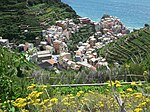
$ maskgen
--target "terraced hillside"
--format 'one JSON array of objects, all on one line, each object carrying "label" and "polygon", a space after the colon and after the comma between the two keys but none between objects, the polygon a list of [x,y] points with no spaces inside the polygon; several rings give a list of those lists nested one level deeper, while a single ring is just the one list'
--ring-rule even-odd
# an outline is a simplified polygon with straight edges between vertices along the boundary
[{"label": "terraced hillside", "polygon": [[145,26],[145,27],[139,30],[137,30],[124,37],[123,37],[115,42],[112,43],[101,49],[99,49],[99,54],[103,56],[107,59],[107,61],[111,63],[115,62],[122,63],[120,64],[127,62],[132,62],[137,64],[143,62],[145,60],[147,60],[148,62],[150,55],[150,26]]},{"label": "terraced hillside", "polygon": [[87,24],[89,25],[86,25],[84,26],[79,29],[79,32],[77,32],[73,34],[72,35],[71,39],[67,41],[67,44],[70,51],[74,51],[77,50],[77,46],[79,42],[84,42],[82,43],[86,42],[89,37],[90,36],[94,34],[95,33],[95,29],[93,25]]},{"label": "terraced hillside", "polygon": [[71,7],[66,4],[63,3],[59,0],[0,0],[0,36],[4,37],[2,38],[7,38],[11,40],[16,40],[23,41],[21,40],[32,41],[36,36],[40,36],[41,35],[41,31],[42,29],[47,27],[52,24],[54,24],[56,20],[62,20],[67,18],[71,18],[74,19],[77,17],[76,13]]}]

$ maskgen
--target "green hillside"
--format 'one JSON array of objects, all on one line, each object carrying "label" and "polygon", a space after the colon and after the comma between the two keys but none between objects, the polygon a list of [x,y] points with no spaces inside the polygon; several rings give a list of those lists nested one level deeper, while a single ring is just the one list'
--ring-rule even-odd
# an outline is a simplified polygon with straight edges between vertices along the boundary
[{"label": "green hillside", "polygon": [[32,63],[27,61],[24,56],[23,54],[17,54],[17,53],[10,50],[9,49],[0,47],[0,89],[0,102],[9,98],[13,99],[17,97],[26,95],[26,89],[25,89],[29,84],[33,83],[33,80],[31,80],[31,76],[32,76],[34,72],[39,70],[40,71],[39,67]]},{"label": "green hillside", "polygon": [[132,68],[134,65],[134,69],[136,72],[136,70],[140,72],[141,73],[144,71],[142,70],[146,70],[150,69],[150,26],[144,26],[146,27],[139,29],[141,30],[136,30],[129,34],[124,37],[123,37],[115,42],[109,44],[103,48],[98,50],[99,54],[100,55],[104,57],[105,57],[108,62],[114,64],[112,63],[118,62],[120,64],[129,64]]},{"label": "green hillside", "polygon": [[[150,26],[145,25],[145,27],[139,30],[135,30],[131,33],[102,48],[97,50],[99,56],[105,57],[109,64],[108,66],[101,66],[96,72],[81,66],[81,69],[77,71],[71,69],[63,70],[59,70],[56,68],[43,70],[35,64],[26,60],[26,54],[13,51],[11,49],[0,46],[0,112],[82,112],[98,112],[96,111],[111,112],[149,112],[150,102],[150,31]],[[0,0],[0,36],[8,39],[15,43],[19,43],[24,41],[28,41],[32,42],[36,36],[40,36],[42,29],[46,29],[50,25],[55,24],[55,21],[68,18],[76,20],[77,16],[75,11],[69,6],[63,3],[59,0]],[[70,51],[77,50],[77,46],[80,41],[85,42],[89,37],[95,33],[95,28],[91,25],[87,24],[80,28],[78,32],[73,33],[71,37],[67,42],[68,47]],[[119,64],[113,64],[117,62]]]},{"label": "green hillside", "polygon": [[[56,20],[62,20],[68,18],[70,18],[75,19],[77,16],[75,11],[69,6],[68,5],[61,2],[59,1],[61,0],[0,0],[0,33],[3,38],[7,38],[16,42],[17,40],[22,41],[22,39],[29,41],[32,41],[36,36],[40,36],[41,35],[41,31],[43,28],[47,28],[49,25],[54,24]],[[24,30],[28,30],[28,32],[24,32]]]},{"label": "green hillside", "polygon": [[67,44],[70,51],[74,51],[77,50],[77,46],[79,42],[84,42],[82,43],[86,42],[90,35],[91,37],[95,32],[95,30],[94,25],[93,25],[87,24],[89,25],[86,25],[80,28],[79,30],[80,31],[73,34],[72,35],[71,39],[67,41]]},{"label": "green hillside", "polygon": [[124,37],[123,37],[115,42],[112,43],[107,45],[107,46],[99,50],[99,54],[106,57],[107,61],[112,62],[116,62],[123,63],[129,61],[131,61],[135,63],[139,63],[141,62],[149,56],[150,52],[150,26],[148,26],[146,27],[141,29],[133,32]]}]

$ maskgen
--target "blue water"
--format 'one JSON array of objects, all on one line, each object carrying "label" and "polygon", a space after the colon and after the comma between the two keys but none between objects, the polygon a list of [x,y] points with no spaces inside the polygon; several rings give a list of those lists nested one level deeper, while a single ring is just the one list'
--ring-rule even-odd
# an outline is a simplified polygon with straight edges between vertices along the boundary
[{"label": "blue water", "polygon": [[100,21],[100,18],[104,15],[102,14],[107,14],[111,15],[116,16],[121,19],[121,20],[125,25],[126,26],[131,29],[136,28],[140,28],[144,26],[145,23],[150,24],[150,0],[62,0],[62,2],[69,4],[77,13],[79,15],[83,17],[88,17],[95,21]]}]

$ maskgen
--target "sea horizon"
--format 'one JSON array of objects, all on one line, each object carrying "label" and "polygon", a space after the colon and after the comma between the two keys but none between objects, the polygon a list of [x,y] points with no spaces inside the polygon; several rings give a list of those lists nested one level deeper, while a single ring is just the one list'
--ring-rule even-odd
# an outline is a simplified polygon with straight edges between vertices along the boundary
[{"label": "sea horizon", "polygon": [[79,16],[83,17],[87,17],[94,21],[99,22],[101,18],[104,14],[108,14],[109,15],[118,17],[124,24],[127,27],[131,30],[134,29],[138,29],[143,27],[145,23],[146,24],[150,24],[150,1],[148,0],[141,0],[143,1],[135,0],[130,0],[126,1],[122,0],[107,0],[109,1],[101,0],[102,1],[96,0],[86,0],[86,3],[85,0],[74,0],[76,1],[70,0],[63,0],[61,1],[71,6],[76,12]]}]

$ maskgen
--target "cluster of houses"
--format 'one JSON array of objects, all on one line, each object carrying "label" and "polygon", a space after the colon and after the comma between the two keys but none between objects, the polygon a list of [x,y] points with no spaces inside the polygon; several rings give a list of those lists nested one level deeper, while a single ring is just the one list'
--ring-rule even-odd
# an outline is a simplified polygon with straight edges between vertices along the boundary
[{"label": "cluster of houses", "polygon": [[[19,51],[23,51],[28,52],[27,60],[31,60],[37,62],[37,64],[43,68],[51,68],[56,67],[59,69],[71,69],[78,70],[82,67],[86,67],[92,70],[96,71],[97,68],[101,66],[105,66],[108,64],[105,59],[105,58],[97,56],[96,49],[100,48],[113,41],[129,33],[129,31],[122,23],[117,17],[110,16],[106,16],[102,18],[100,22],[94,22],[90,20],[90,19],[86,17],[82,18],[79,18],[80,23],[76,24],[71,20],[68,19],[64,20],[56,21],[56,25],[54,25],[45,30],[42,31],[42,34],[45,39],[44,41],[37,37],[35,39],[35,48],[33,44],[34,43],[30,43],[20,44],[18,47]],[[76,51],[72,51],[75,53],[71,54],[68,50],[67,41],[71,38],[72,34],[79,31],[79,29],[85,24],[93,24],[95,27],[95,34],[89,37],[88,39],[85,43],[81,42],[78,43],[78,50]],[[7,44],[10,42],[6,39],[4,39],[0,38],[0,45]]]},{"label": "cluster of houses", "polygon": [[99,23],[95,22],[94,22],[87,18],[86,18],[81,19],[80,17],[80,22],[85,24],[90,23],[90,24],[94,24],[95,26],[96,33],[88,38],[88,39],[85,43],[79,42],[78,46],[78,50],[73,52],[75,52],[75,62],[79,65],[87,67],[93,70],[95,70],[99,67],[103,66],[107,66],[108,62],[107,64],[106,59],[97,55],[96,49],[98,49],[115,40],[129,33],[130,32],[122,23],[117,17],[109,16],[104,16]]},{"label": "cluster of houses", "polygon": [[98,37],[98,41],[100,41],[102,45],[104,45],[114,41],[115,40],[129,33],[130,33],[130,32],[117,17],[106,15],[107,16],[103,16],[100,22],[95,25],[95,29],[97,33],[95,35],[99,36]]}]

